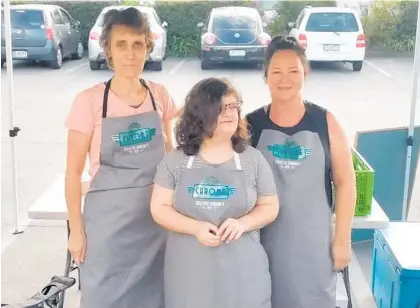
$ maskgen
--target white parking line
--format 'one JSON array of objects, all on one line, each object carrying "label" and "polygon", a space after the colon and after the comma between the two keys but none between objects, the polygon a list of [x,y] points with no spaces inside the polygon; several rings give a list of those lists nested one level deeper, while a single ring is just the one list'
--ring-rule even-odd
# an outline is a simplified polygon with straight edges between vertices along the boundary
[{"label": "white parking line", "polygon": [[81,64],[80,64],[71,68],[63,70],[63,72],[67,73],[72,72],[80,68],[87,66],[89,63],[90,62],[86,62]]},{"label": "white parking line", "polygon": [[168,73],[169,76],[175,74],[184,63],[185,65],[186,60],[184,59],[182,60],[173,67]]},{"label": "white parking line", "polygon": [[389,78],[390,78],[393,76],[387,72],[376,65],[370,61],[366,60],[364,62],[368,65],[370,66],[382,74]]}]

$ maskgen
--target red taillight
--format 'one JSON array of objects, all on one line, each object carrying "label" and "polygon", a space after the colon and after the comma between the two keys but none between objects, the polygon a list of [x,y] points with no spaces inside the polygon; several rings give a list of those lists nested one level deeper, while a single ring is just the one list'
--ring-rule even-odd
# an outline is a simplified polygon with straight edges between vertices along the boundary
[{"label": "red taillight", "polygon": [[154,40],[158,40],[160,37],[159,33],[152,33],[152,39]]},{"label": "red taillight", "polygon": [[271,37],[268,35],[262,35],[259,37],[259,41],[261,45],[267,46],[269,45],[271,41]]},{"label": "red taillight", "polygon": [[90,40],[99,40],[99,34],[93,31],[91,31],[89,37]]},{"label": "red taillight", "polygon": [[215,43],[216,42],[216,38],[213,34],[210,34],[206,35],[206,36],[204,40],[204,43],[207,45],[211,45]]},{"label": "red taillight", "polygon": [[305,34],[300,34],[298,38],[298,41],[301,46],[305,48],[307,47],[307,38]]},{"label": "red taillight", "polygon": [[357,38],[356,44],[356,48],[362,48],[366,47],[365,36],[362,34],[360,34]]},{"label": "red taillight", "polygon": [[52,28],[48,27],[45,28],[47,40],[53,40],[54,36],[54,30]]}]

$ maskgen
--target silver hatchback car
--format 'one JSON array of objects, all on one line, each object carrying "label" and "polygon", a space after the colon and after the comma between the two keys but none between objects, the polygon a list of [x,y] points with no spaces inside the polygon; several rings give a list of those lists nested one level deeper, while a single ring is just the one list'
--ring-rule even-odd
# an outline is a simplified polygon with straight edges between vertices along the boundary
[{"label": "silver hatchback car", "polygon": [[[147,61],[148,68],[155,71],[161,71],[165,57],[167,42],[167,35],[166,28],[168,25],[165,21],[161,22],[159,17],[153,7],[141,6],[132,6],[146,15],[149,21],[154,41],[154,48]],[[105,55],[103,50],[99,43],[99,39],[101,34],[104,20],[104,16],[106,12],[113,9],[123,10],[131,6],[109,6],[102,10],[90,32],[88,44],[90,66],[91,70],[99,70],[102,64],[106,63]]]}]

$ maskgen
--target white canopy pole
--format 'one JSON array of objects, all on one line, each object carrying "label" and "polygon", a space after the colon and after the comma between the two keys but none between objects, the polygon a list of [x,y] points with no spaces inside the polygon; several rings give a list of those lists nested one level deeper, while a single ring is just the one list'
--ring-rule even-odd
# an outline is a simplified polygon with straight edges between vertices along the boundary
[{"label": "white canopy pole", "polygon": [[11,26],[10,0],[4,0],[4,25],[5,29],[4,33],[5,37],[6,62],[7,68],[8,86],[8,90],[10,106],[9,114],[10,124],[9,136],[11,137],[11,143],[10,141],[11,148],[12,186],[14,193],[14,197],[13,201],[14,205],[14,235],[22,232],[20,228],[19,221],[19,204],[18,191],[17,170],[17,166],[15,146],[15,138],[20,130],[15,126],[14,103],[14,90],[13,67],[12,47]]},{"label": "white canopy pole", "polygon": [[410,116],[410,120],[408,129],[407,146],[407,156],[405,173],[404,194],[403,199],[402,220],[407,220],[408,212],[407,214],[408,202],[408,193],[409,187],[410,173],[412,154],[412,150],[414,139],[414,130],[416,109],[417,97],[417,91],[418,81],[420,66],[420,27],[420,4],[419,2],[418,11],[415,44],[415,50],[413,70],[412,91],[411,101]]}]

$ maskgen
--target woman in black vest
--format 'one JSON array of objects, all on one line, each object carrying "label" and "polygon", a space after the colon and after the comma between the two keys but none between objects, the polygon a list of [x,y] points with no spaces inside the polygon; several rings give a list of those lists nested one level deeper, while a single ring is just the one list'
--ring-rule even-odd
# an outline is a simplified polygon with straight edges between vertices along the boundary
[{"label": "woman in black vest", "polygon": [[[273,170],[279,195],[280,209],[278,219],[261,231],[262,242],[269,256],[272,279],[272,308],[335,308],[336,288],[336,273],[346,267],[351,258],[351,228],[355,202],[355,178],[352,161],[351,150],[342,127],[333,115],[321,107],[303,100],[301,92],[308,69],[304,50],[293,37],[275,37],[267,48],[266,57],[265,76],[271,95],[271,103],[247,115],[247,119],[251,129],[252,145],[260,150],[269,162]],[[336,188],[335,208],[336,218],[334,231],[331,180]]]}]

